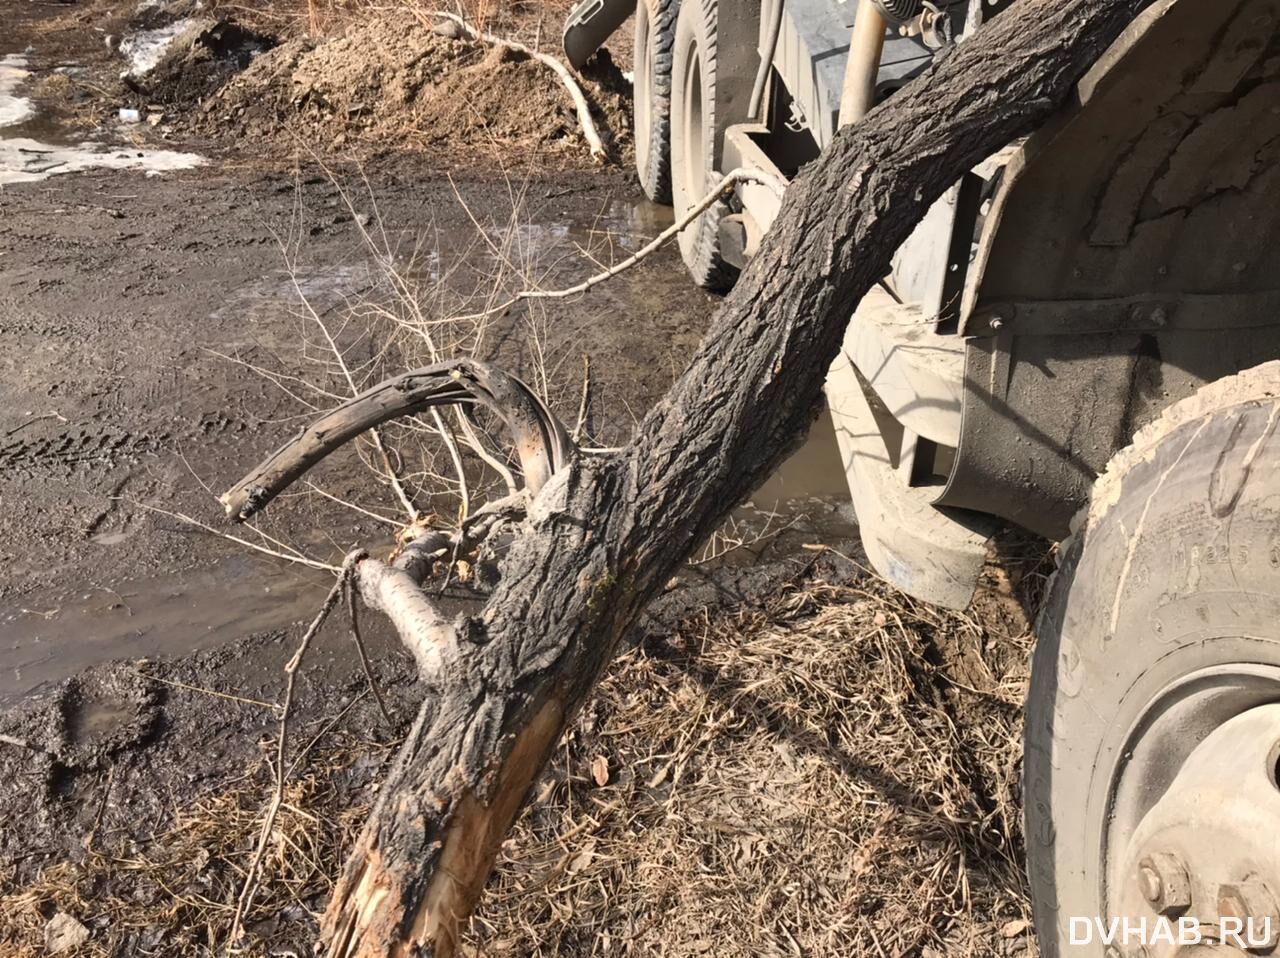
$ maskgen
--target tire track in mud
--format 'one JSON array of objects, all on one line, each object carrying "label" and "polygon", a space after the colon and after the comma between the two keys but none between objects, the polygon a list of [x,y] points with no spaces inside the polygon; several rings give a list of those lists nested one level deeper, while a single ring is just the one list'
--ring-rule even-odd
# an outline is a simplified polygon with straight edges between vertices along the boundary
[{"label": "tire track in mud", "polygon": [[158,456],[188,441],[203,441],[244,431],[249,424],[220,413],[204,415],[194,426],[177,434],[167,431],[154,433],[138,432],[106,426],[71,426],[42,436],[0,435],[0,477],[28,481],[43,478],[69,478],[83,470],[133,464],[144,458]]},{"label": "tire track in mud", "polygon": [[26,438],[19,436],[0,441],[0,472],[9,477],[33,479],[42,474],[56,473],[66,476],[81,468],[97,465],[114,465],[123,460],[134,460],[157,452],[167,435],[154,436],[110,429],[78,428],[40,437]]}]

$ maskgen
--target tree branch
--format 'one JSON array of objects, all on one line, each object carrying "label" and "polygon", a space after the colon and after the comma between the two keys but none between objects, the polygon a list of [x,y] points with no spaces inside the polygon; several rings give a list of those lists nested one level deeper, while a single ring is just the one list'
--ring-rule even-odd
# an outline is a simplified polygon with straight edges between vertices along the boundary
[{"label": "tree branch", "polygon": [[325,457],[360,434],[392,419],[448,404],[485,404],[506,424],[521,464],[527,488],[535,494],[573,454],[575,447],[565,428],[530,387],[516,378],[479,361],[462,359],[421,368],[385,381],[328,412],[262,462],[252,472],[220,498],[229,516],[238,522],[248,519]]},{"label": "tree branch", "polygon": [[466,637],[439,690],[424,703],[332,897],[323,925],[331,958],[449,958],[484,885],[506,832],[568,722],[585,701],[620,640],[681,562],[800,444],[818,409],[826,372],[838,352],[851,313],[928,209],[964,172],[1043,121],[1070,95],[1077,80],[1140,10],[1144,0],[1021,0],[861,121],[838,132],[830,148],[796,178],[764,243],[723,304],[688,369],[642,424],[633,443],[612,455],[567,457],[530,503],[523,529],[501,562],[502,576],[483,613],[464,622]]},{"label": "tree branch", "polygon": [[518,42],[501,38],[478,30],[456,14],[443,11],[435,11],[430,15],[454,22],[469,39],[495,46],[505,47],[536,60],[555,72],[573,101],[579,122],[593,158],[603,160],[606,155],[606,150],[591,115],[589,106],[581,87],[568,68],[555,57],[534,50]]},{"label": "tree branch", "polygon": [[433,684],[438,684],[446,667],[458,655],[458,634],[453,625],[419,587],[421,582],[401,565],[401,560],[412,553],[405,551],[397,562],[390,565],[373,558],[365,558],[356,566],[356,580],[361,597],[366,605],[387,615],[405,646],[415,658],[420,677]]}]

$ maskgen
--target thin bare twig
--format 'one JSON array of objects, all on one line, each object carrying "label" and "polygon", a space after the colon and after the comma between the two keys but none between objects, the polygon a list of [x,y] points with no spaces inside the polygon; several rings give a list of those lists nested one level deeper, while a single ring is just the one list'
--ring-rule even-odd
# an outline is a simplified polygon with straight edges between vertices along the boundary
[{"label": "thin bare twig", "polygon": [[438,409],[432,409],[431,414],[454,467],[458,479],[460,500],[459,513],[459,521],[465,520],[470,513],[470,494],[469,487],[455,435],[445,422]]},{"label": "thin bare twig", "polygon": [[239,696],[159,677],[142,670],[129,668],[128,670],[141,677],[167,686],[227,700],[242,704],[251,705],[275,711],[279,711],[281,707],[277,704]]},{"label": "thin bare twig", "polygon": [[307,480],[306,485],[314,492],[327,499],[352,510],[398,529],[404,527],[405,523],[360,506],[348,500],[343,499],[326,491],[326,490]]},{"label": "thin bare twig", "polygon": [[477,433],[462,409],[455,409],[455,414],[461,430],[468,445],[478,457],[497,473],[506,486],[508,495],[514,495],[518,492],[519,488],[510,469],[486,448],[482,439]]},{"label": "thin bare twig", "polygon": [[506,300],[469,316],[457,317],[458,321],[482,318],[504,312],[522,301],[540,299],[561,299],[588,291],[638,264],[674,238],[720,199],[726,191],[738,183],[753,182],[767,186],[780,196],[785,191],[785,184],[766,173],[746,168],[738,168],[729,172],[679,219],[638,251],[620,262],[572,286],[555,290],[532,289],[520,291]]},{"label": "thin bare twig", "polygon": [[583,353],[583,383],[578,414],[571,436],[576,445],[581,443],[589,408],[591,384],[591,370],[590,355]]},{"label": "thin bare twig", "polygon": [[[341,567],[310,558],[300,553],[291,554],[274,550],[242,538],[221,531],[188,515],[130,499],[131,503],[145,510],[169,516],[194,526],[214,535],[270,556],[309,567],[338,573],[342,571]],[[258,530],[253,529],[260,534],[265,535]]]},{"label": "thin bare twig", "polygon": [[258,877],[279,809],[283,803],[287,776],[286,760],[288,739],[288,725],[297,673],[310,645],[347,586],[359,561],[368,555],[362,550],[355,550],[345,558],[339,576],[301,640],[293,656],[285,666],[286,684],[281,710],[275,770],[275,788],[266,812],[256,848],[239,895],[227,945],[232,948],[241,935],[243,919],[248,912],[258,885]]},{"label": "thin bare twig", "polygon": [[387,707],[369,661],[359,626],[357,602],[351,576],[344,580],[345,601],[348,609],[351,634],[367,679],[369,688],[388,727],[394,727],[394,722]]},{"label": "thin bare twig", "polygon": [[[295,265],[289,258],[287,247],[281,244],[281,250],[286,260],[291,281],[299,299],[323,336],[341,371],[353,397],[360,392],[341,348],[322,317],[307,297],[299,282]],[[391,462],[389,453],[378,429],[374,428],[369,430],[374,445],[381,455],[385,465],[387,477],[411,522],[417,519],[417,510],[404,488]]]},{"label": "thin bare twig", "polygon": [[56,418],[65,425],[69,420],[54,410],[44,414],[34,416],[24,421],[17,426],[7,431],[2,435],[6,438],[12,436],[23,429],[37,422]]},{"label": "thin bare twig", "polygon": [[769,174],[746,168],[737,168],[724,175],[718,183],[673,224],[631,256],[601,272],[573,286],[557,290],[528,290],[517,294],[513,301],[532,299],[558,299],[585,292],[634,266],[653,253],[676,236],[718,201],[735,184],[743,182],[755,182],[769,187],[781,196],[786,186]]}]

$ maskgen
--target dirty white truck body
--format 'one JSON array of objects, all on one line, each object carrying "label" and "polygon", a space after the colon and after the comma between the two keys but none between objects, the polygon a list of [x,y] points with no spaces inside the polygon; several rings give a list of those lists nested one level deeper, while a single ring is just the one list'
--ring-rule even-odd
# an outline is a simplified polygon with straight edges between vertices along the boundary
[{"label": "dirty white truck body", "polygon": [[[1187,943],[1110,951],[1098,943],[1069,947],[1069,918],[1116,915],[1174,922],[1191,914],[1204,930],[1200,955],[1258,953],[1232,936],[1233,912],[1271,916],[1280,941],[1280,790],[1277,786],[1280,716],[1280,633],[1280,442],[1274,442],[1280,359],[1280,13],[1278,0],[1160,0],[1151,4],[1080,82],[1075,100],[1043,128],[967,173],[931,210],[894,258],[893,271],[857,307],[826,391],[865,548],[878,572],[920,599],[952,607],[968,605],[994,533],[1010,523],[1059,541],[1078,528],[1047,604],[1027,710],[1027,837],[1038,932],[1046,955],[1191,955]],[[685,210],[729,169],[755,168],[787,181],[850,123],[926,68],[939,49],[964,39],[990,18],[1020,16],[1017,0],[747,0],[589,0],[573,10],[566,31],[566,53],[580,64],[631,14],[636,14],[636,166],[648,195]],[[767,186],[747,184],[681,236],[681,249],[695,281],[723,289],[755,252],[780,203]],[[1214,813],[1223,776],[1230,776],[1238,813]],[[1168,469],[1149,478],[1142,470],[1167,459]],[[1249,769],[1223,768],[1227,752]]]}]

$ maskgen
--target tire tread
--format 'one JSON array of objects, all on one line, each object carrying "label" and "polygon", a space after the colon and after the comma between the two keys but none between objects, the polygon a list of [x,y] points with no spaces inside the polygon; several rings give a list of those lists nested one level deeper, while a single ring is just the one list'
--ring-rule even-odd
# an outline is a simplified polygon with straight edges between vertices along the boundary
[{"label": "tire tread", "polygon": [[[738,270],[722,258],[719,241],[719,225],[728,210],[726,203],[718,203],[713,205],[684,232],[690,238],[681,245],[683,257],[693,279],[700,287],[714,291],[725,291],[732,287],[738,276]],[[717,28],[719,0],[686,0],[681,6],[681,17],[699,15],[702,30],[694,30],[702,47],[702,70],[704,86],[708,91],[715,91],[718,62]],[[672,166],[676,164],[676,154],[683,146],[683,139],[673,120],[671,144]],[[714,95],[703,106],[703,121],[714,129],[716,121]],[[692,199],[699,199],[703,190],[711,188],[712,161],[709,155],[702,188]],[[672,99],[678,95],[673,56],[672,85]]]},{"label": "tire tread", "polygon": [[[638,179],[645,194],[653,202],[669,205],[672,201],[671,172],[671,103],[675,26],[680,0],[640,0],[636,16],[646,15],[649,19],[649,38],[654,47],[654,98],[650,104],[649,139],[647,143],[637,142],[635,162]],[[639,34],[637,30],[636,60],[644,54],[639,48]]]}]

